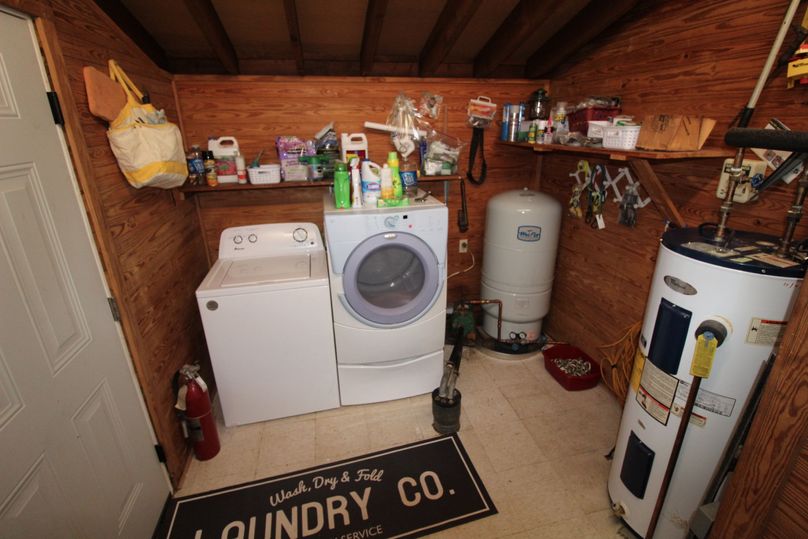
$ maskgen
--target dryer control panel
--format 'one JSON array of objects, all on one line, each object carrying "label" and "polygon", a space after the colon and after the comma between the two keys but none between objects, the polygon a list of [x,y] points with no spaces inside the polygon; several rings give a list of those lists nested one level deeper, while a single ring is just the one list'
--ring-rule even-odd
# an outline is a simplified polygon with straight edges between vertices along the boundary
[{"label": "dryer control panel", "polygon": [[276,223],[227,228],[221,233],[219,248],[219,258],[261,257],[270,254],[274,256],[278,255],[317,251],[324,250],[320,232],[316,224],[312,223]]}]

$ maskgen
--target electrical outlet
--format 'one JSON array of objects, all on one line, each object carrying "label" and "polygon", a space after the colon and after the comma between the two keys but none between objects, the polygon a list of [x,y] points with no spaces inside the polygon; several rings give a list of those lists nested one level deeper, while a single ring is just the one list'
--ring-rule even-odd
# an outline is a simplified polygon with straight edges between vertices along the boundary
[{"label": "electrical outlet", "polygon": [[468,244],[468,240],[466,239],[460,239],[459,242],[459,253],[464,253],[468,252],[469,245]]},{"label": "electrical outlet", "polygon": [[[729,181],[729,170],[733,162],[733,159],[726,159],[724,164],[716,192],[716,196],[721,199],[725,199]],[[766,164],[764,161],[750,160],[744,159],[742,168],[747,177],[750,178],[758,174],[765,175],[766,169]],[[733,200],[735,202],[744,203],[749,201],[757,191],[746,181],[737,185]]]}]

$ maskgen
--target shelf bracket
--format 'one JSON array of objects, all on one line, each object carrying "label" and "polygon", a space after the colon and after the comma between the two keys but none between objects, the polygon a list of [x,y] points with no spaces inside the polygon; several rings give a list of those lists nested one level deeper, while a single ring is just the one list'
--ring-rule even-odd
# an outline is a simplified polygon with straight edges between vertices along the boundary
[{"label": "shelf bracket", "polygon": [[656,174],[648,161],[644,159],[629,159],[628,164],[631,170],[636,176],[639,182],[646,190],[665,219],[666,219],[681,228],[688,226],[671,198],[668,194],[664,186]]}]

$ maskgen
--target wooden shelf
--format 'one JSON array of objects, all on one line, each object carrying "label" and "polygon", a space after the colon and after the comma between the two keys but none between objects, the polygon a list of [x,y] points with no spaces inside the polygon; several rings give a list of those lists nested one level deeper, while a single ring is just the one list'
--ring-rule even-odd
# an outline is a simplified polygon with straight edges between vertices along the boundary
[{"label": "wooden shelf", "polygon": [[[240,191],[250,191],[270,189],[292,189],[333,187],[333,181],[329,180],[327,181],[305,181],[285,182],[266,184],[250,184],[226,183],[213,187],[206,185],[192,185],[186,184],[175,189],[175,199],[183,200],[189,196],[204,193],[214,193]],[[418,178],[419,183],[431,183],[444,182],[444,190],[447,191],[448,186],[445,182],[454,181],[460,181],[464,177],[459,175],[443,175],[439,176],[422,176]],[[444,196],[448,196],[447,192]]]},{"label": "wooden shelf", "polygon": [[664,160],[670,160],[700,158],[711,158],[730,157],[735,154],[730,150],[721,148],[704,148],[700,150],[686,151],[622,150],[594,147],[561,145],[557,144],[534,144],[523,142],[513,142],[497,141],[498,144],[515,147],[528,148],[538,153],[545,153],[558,152],[602,156],[617,161],[627,161],[631,159]]},{"label": "wooden shelf", "polygon": [[661,182],[654,172],[649,161],[676,160],[700,158],[713,158],[732,157],[732,150],[719,148],[707,148],[695,151],[672,151],[620,150],[580,146],[571,146],[556,144],[534,144],[522,142],[514,142],[496,141],[500,145],[531,149],[537,154],[537,169],[540,176],[541,162],[541,155],[547,153],[565,153],[597,156],[616,161],[626,162],[639,181],[666,219],[681,227],[687,227],[686,222]]}]

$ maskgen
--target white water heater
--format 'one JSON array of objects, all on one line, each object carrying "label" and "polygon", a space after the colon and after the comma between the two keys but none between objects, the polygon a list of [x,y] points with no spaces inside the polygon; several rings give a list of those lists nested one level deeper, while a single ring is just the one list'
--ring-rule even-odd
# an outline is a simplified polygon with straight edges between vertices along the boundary
[{"label": "white water heater", "polygon": [[664,234],[646,308],[640,340],[619,431],[607,488],[615,510],[635,532],[646,538],[670,457],[691,383],[690,369],[700,332],[725,333],[715,351],[711,374],[702,380],[693,411],[653,535],[654,539],[685,538],[694,512],[701,506],[763,366],[781,337],[806,268],[772,254],[777,239],[757,234],[736,232],[729,245],[720,249],[694,229],[675,229]]},{"label": "white water heater", "polygon": [[[526,189],[504,192],[491,198],[487,205],[481,285],[481,298],[486,299],[498,299],[502,301],[502,339],[508,339],[510,333],[525,334],[525,340],[534,341],[540,337],[542,321],[549,308],[561,220],[562,205],[551,196]],[[498,310],[495,305],[486,305],[484,311],[483,329],[489,336],[496,337]]]}]

